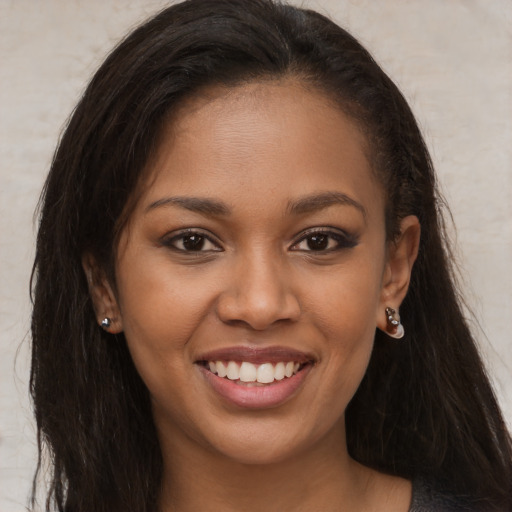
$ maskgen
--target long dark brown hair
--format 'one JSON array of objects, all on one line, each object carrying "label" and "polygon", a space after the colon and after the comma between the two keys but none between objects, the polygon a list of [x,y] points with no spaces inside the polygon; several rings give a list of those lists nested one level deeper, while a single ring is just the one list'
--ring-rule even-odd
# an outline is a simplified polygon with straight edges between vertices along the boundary
[{"label": "long dark brown hair", "polygon": [[148,391],[134,368],[123,334],[112,336],[98,328],[81,262],[83,254],[91,253],[112,278],[117,241],[147,162],[153,156],[164,123],[184,99],[203,87],[215,84],[231,86],[256,80],[293,77],[319,89],[356,120],[367,135],[373,169],[387,193],[386,220],[389,240],[396,236],[399,220],[408,214],[418,216],[422,230],[419,256],[413,270],[409,292],[400,309],[407,336],[403,343],[392,342],[378,330],[367,374],[346,412],[348,450],[354,459],[381,471],[409,478],[430,478],[485,510],[511,510],[512,458],[511,441],[463,313],[451,266],[433,168],[418,126],[403,96],[366,50],[349,33],[318,13],[264,0],[189,0],[166,9],[122,40],[96,73],[71,117],[54,156],[40,203],[40,221],[33,275],[32,362],[30,386],[37,422],[41,472],[43,454],[49,456],[52,472],[46,507],[64,512],[156,511],[162,473],[162,460],[151,412]]}]

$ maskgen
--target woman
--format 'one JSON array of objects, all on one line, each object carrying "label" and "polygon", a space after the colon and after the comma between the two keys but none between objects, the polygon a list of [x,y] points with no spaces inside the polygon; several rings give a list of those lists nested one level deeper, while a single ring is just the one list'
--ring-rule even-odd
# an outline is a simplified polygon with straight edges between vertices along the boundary
[{"label": "woman", "polygon": [[510,439],[463,315],[452,279],[432,164],[411,111],[395,86],[353,37],[319,14],[261,0],[194,0],[170,7],[132,33],[105,61],[81,99],[59,144],[44,191],[34,273],[32,388],[41,447],[48,447],[54,473],[47,506],[70,511],[95,510],[174,511],[205,510],[507,510],[511,508],[512,454]]}]

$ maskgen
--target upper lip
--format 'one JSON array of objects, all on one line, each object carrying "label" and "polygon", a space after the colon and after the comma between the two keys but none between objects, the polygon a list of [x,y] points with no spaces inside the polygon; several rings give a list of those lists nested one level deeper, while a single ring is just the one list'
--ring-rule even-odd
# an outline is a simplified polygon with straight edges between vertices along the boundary
[{"label": "upper lip", "polygon": [[196,362],[205,361],[244,361],[256,364],[285,362],[294,361],[292,362],[305,363],[314,361],[313,355],[287,347],[279,346],[261,347],[235,346],[218,349],[205,353],[196,359]]}]

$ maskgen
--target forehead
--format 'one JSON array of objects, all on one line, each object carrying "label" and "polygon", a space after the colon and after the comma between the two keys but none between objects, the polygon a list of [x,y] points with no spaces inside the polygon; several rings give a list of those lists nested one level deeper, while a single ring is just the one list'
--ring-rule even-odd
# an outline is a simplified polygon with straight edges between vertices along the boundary
[{"label": "forehead", "polygon": [[326,95],[295,80],[274,80],[246,84],[231,88],[221,87],[208,87],[183,102],[168,121],[160,139],[157,153],[147,169],[148,178],[145,184],[142,200],[146,205],[166,194],[220,196],[226,202],[244,201],[248,205],[255,198],[264,199],[270,194],[276,199],[293,198],[307,193],[333,190],[354,195],[371,206],[382,203],[380,186],[374,179],[368,157],[367,141],[358,124],[341,111]]}]

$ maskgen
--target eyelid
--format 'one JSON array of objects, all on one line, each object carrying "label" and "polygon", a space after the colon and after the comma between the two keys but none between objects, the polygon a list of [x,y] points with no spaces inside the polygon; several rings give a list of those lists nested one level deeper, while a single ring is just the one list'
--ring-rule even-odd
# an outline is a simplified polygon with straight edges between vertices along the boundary
[{"label": "eyelid", "polygon": [[[358,245],[358,236],[341,229],[328,226],[320,226],[318,227],[308,228],[301,233],[290,248],[292,250],[322,254],[328,253],[348,248],[352,248]],[[319,234],[328,236],[337,241],[337,247],[323,250],[313,251],[315,250],[293,249],[310,236]]]},{"label": "eyelid", "polygon": [[[216,237],[206,230],[199,228],[187,228],[171,232],[166,234],[160,239],[160,243],[164,246],[181,253],[189,253],[197,255],[201,253],[221,252],[224,250],[221,246],[220,242],[217,237]],[[180,249],[175,246],[174,242],[182,238],[191,235],[198,235],[203,237],[217,247],[215,249],[192,251],[188,251],[184,249]]]}]

